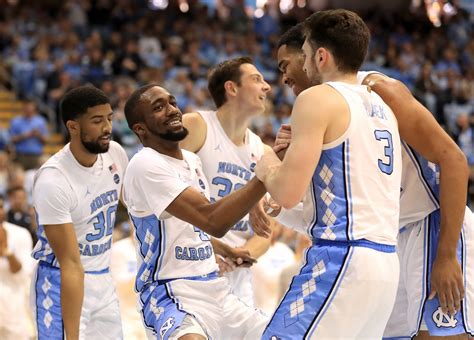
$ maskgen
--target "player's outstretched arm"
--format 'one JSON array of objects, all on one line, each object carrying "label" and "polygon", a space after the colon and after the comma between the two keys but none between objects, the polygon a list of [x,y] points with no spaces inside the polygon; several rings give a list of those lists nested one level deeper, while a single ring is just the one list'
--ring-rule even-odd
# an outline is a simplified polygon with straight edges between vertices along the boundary
[{"label": "player's outstretched arm", "polygon": [[401,138],[428,160],[440,166],[440,190],[441,228],[436,260],[433,265],[431,298],[438,294],[442,308],[449,311],[459,310],[461,301],[464,291],[461,269],[456,257],[456,251],[464,216],[467,193],[467,187],[469,172],[466,157],[456,144],[438,124],[431,113],[420,103],[413,96],[402,82],[377,74],[371,74],[366,78],[366,82],[373,81],[372,88],[392,109],[398,120]]},{"label": "player's outstretched arm", "polygon": [[[269,193],[282,207],[290,209],[300,202],[303,198],[321,154],[325,132],[329,121],[329,116],[327,112],[334,112],[334,102],[335,92],[327,85],[313,87],[301,93],[296,99],[291,116],[291,143],[282,162],[278,158],[274,152],[267,152],[256,165],[256,174],[264,183]],[[314,105],[315,101],[318,105]]]},{"label": "player's outstretched arm", "polygon": [[[176,217],[192,224],[198,227],[205,232],[217,238],[223,237],[230,228],[247,214],[254,205],[262,198],[266,191],[264,185],[256,177],[241,188],[213,204],[210,203],[203,195],[193,188],[189,187],[180,193],[166,209],[167,212]],[[262,236],[266,236],[270,234],[270,228],[267,226],[265,230],[258,231]]]},{"label": "player's outstretched arm", "polygon": [[79,329],[84,291],[84,272],[80,258],[80,254],[75,231],[71,223],[56,225],[45,225],[44,228],[47,238],[60,265],[61,279],[61,304],[62,314],[66,336],[67,339],[79,339]]},{"label": "player's outstretched arm", "polygon": [[182,118],[183,126],[187,129],[189,133],[184,140],[180,142],[180,148],[190,151],[195,153],[199,151],[204,144],[206,138],[207,132],[207,127],[206,123],[200,114],[196,112],[192,113],[188,113],[184,114]]}]

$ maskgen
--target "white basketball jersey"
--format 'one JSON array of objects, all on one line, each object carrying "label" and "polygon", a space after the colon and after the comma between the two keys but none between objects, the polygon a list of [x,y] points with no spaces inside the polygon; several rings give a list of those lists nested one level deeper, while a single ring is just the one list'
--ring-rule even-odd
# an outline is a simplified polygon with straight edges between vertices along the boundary
[{"label": "white basketball jersey", "polygon": [[165,210],[186,188],[192,187],[208,198],[208,184],[203,174],[200,159],[193,153],[183,150],[184,160],[175,159],[162,154],[146,146],[132,158],[126,172],[124,183],[124,199],[127,205],[130,217],[135,227],[135,233],[138,263],[138,270],[135,288],[138,293],[147,284],[155,281],[205,275],[218,270],[209,236],[198,228],[169,214]]},{"label": "white basketball jersey", "polygon": [[[401,228],[411,223],[421,220],[440,207],[439,202],[439,167],[423,158],[402,140],[402,171],[399,224]],[[372,71],[366,72],[358,72],[357,77],[361,85],[363,81],[369,74],[380,72]]]},{"label": "white basketball jersey", "polygon": [[328,84],[340,93],[347,101],[351,115],[349,127],[343,135],[329,144],[324,144],[320,159],[314,173],[305,204],[305,210],[309,206],[314,214],[308,231],[313,238],[337,241],[348,241],[364,239],[382,244],[395,245],[398,232],[399,197],[401,174],[401,147],[396,119],[388,106],[373,92],[368,92],[367,87],[336,82],[329,82]]},{"label": "white basketball jersey", "polygon": [[[205,121],[207,126],[207,136],[204,144],[197,154],[201,158],[204,172],[210,184],[210,189],[211,201],[216,201],[236,190],[246,184],[254,175],[254,169],[256,161],[260,159],[264,151],[263,143],[258,136],[248,129],[246,130],[245,144],[241,146],[236,146],[229,138],[223,129],[214,111],[202,111],[199,112]],[[253,234],[253,230],[249,222],[249,214],[242,219],[221,239],[226,243],[235,247],[242,246]]]},{"label": "white basketball jersey", "polygon": [[72,223],[76,234],[82,262],[85,271],[100,271],[109,267],[110,261],[110,251],[116,212],[120,198],[122,182],[128,160],[124,150],[118,143],[111,141],[108,152],[99,154],[96,163],[90,168],[84,167],[77,162],[70,150],[70,143],[52,157],[38,170],[35,176],[33,190],[33,199],[38,221],[38,241],[33,251],[33,258],[44,261],[54,266],[60,266],[50,246],[42,225],[52,225],[68,223]]}]

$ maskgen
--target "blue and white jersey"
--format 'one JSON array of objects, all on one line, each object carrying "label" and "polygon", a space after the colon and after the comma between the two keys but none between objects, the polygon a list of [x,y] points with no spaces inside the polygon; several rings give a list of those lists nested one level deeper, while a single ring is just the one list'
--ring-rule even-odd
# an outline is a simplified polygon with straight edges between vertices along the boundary
[{"label": "blue and white jersey", "polygon": [[[405,143],[402,140],[402,176],[400,192],[400,210],[399,223],[401,228],[411,223],[421,220],[440,207],[439,202],[439,166],[426,160]],[[357,78],[360,84],[370,73],[380,73],[375,71],[368,71],[366,72],[358,72]]]},{"label": "blue and white jersey", "polygon": [[110,264],[110,251],[116,211],[118,206],[124,174],[128,161],[125,151],[118,143],[111,141],[108,152],[99,154],[97,160],[92,167],[85,167],[79,164],[73,155],[68,144],[61,150],[50,158],[38,171],[35,176],[33,190],[33,203],[35,208],[38,224],[38,241],[32,254],[35,259],[44,261],[54,266],[60,266],[51,248],[45,233],[43,225],[55,225],[72,223],[76,234],[82,262],[85,271],[101,271],[107,269]]},{"label": "blue and white jersey", "polygon": [[[205,143],[196,154],[201,158],[204,172],[210,183],[210,189],[211,201],[216,201],[236,190],[246,184],[254,175],[254,169],[256,162],[262,157],[264,150],[263,143],[259,137],[247,128],[245,139],[245,144],[241,146],[236,146],[229,138],[223,129],[214,111],[201,111],[200,114],[206,122],[207,128],[207,133]],[[253,236],[253,230],[249,222],[249,214],[237,223],[221,240],[234,247],[242,246],[249,238]]]},{"label": "blue and white jersey", "polygon": [[124,181],[124,199],[127,205],[130,217],[135,227],[135,232],[138,267],[135,288],[138,293],[148,284],[156,281],[206,275],[218,270],[209,236],[197,227],[175,217],[166,212],[167,207],[188,187],[192,187],[208,198],[208,183],[203,173],[199,157],[183,149],[183,160],[176,159],[162,154],[146,146],[132,158],[127,169]]},{"label": "blue and white jersey", "polygon": [[344,134],[331,143],[323,145],[323,149],[304,203],[304,210],[312,212],[308,232],[313,238],[336,241],[348,241],[364,239],[382,244],[395,245],[398,232],[399,198],[401,175],[401,147],[397,122],[391,110],[376,93],[368,91],[366,86],[354,85],[337,82],[329,82],[328,84],[344,97],[350,109],[350,124]]}]

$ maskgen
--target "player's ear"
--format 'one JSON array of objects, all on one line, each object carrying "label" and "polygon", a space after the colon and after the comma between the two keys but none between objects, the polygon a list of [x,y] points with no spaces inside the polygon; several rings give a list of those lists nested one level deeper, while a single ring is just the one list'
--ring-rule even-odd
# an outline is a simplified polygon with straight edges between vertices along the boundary
[{"label": "player's ear", "polygon": [[66,127],[69,132],[71,136],[80,134],[80,126],[78,122],[74,120],[68,120],[66,123]]},{"label": "player's ear", "polygon": [[134,133],[138,136],[141,141],[143,137],[146,133],[146,131],[144,127],[141,123],[137,123],[133,125],[132,129]]},{"label": "player's ear", "polygon": [[237,90],[234,82],[229,80],[224,83],[225,92],[232,95],[236,95],[237,94]]}]

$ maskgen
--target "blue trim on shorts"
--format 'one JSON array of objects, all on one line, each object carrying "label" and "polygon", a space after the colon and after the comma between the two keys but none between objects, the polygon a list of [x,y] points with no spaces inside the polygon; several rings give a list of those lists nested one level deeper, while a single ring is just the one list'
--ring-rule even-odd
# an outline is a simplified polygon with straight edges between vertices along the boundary
[{"label": "blue trim on shorts", "polygon": [[364,239],[349,241],[334,241],[319,239],[314,239],[313,242],[314,245],[328,246],[345,247],[352,246],[369,248],[380,252],[387,253],[396,253],[396,246],[392,245],[389,245],[378,243]]},{"label": "blue trim on shorts", "polygon": [[311,339],[312,336],[318,325],[324,316],[333,300],[336,295],[340,285],[343,280],[346,273],[354,252],[354,248],[350,248],[348,253],[341,268],[342,270],[336,280],[334,289],[330,292],[329,299],[324,304],[322,309],[320,313],[314,321],[314,323],[310,325],[309,329],[305,336],[305,339]]},{"label": "blue trim on shorts", "polygon": [[[461,302],[461,310],[457,312],[452,319],[441,312],[439,298],[437,296],[431,300],[426,299],[424,305],[423,318],[427,327],[428,331],[431,336],[448,336],[468,333],[464,322],[465,314],[463,309],[464,301]],[[432,286],[430,284],[432,267],[435,260],[438,246],[440,230],[440,211],[439,209],[428,216],[429,226],[428,265],[427,283],[430,291]],[[461,238],[458,242],[457,249],[457,258],[462,267],[464,244],[462,235],[461,233]]]},{"label": "blue trim on shorts", "polygon": [[55,340],[64,339],[64,327],[62,317],[60,291],[61,281],[61,275],[58,267],[38,265],[37,270],[37,275],[35,284],[36,326],[37,334],[39,340]]},{"label": "blue trim on shorts", "polygon": [[[109,267],[108,267],[101,270],[88,271],[84,271],[85,274],[99,275],[109,273],[110,271]],[[56,270],[60,270],[60,268],[52,265],[52,264],[49,263],[42,260],[40,260],[39,263],[42,266],[48,267]]]},{"label": "blue trim on shorts", "polygon": [[324,312],[325,307],[329,302],[337,287],[339,282],[343,279],[343,274],[348,263],[351,251],[351,247],[329,247],[318,245],[313,245],[308,250],[306,254],[306,263],[301,269],[299,274],[294,276],[290,287],[265,329],[262,338],[266,340],[275,339],[301,339],[305,338],[313,327],[312,325],[319,319],[319,315]]}]

